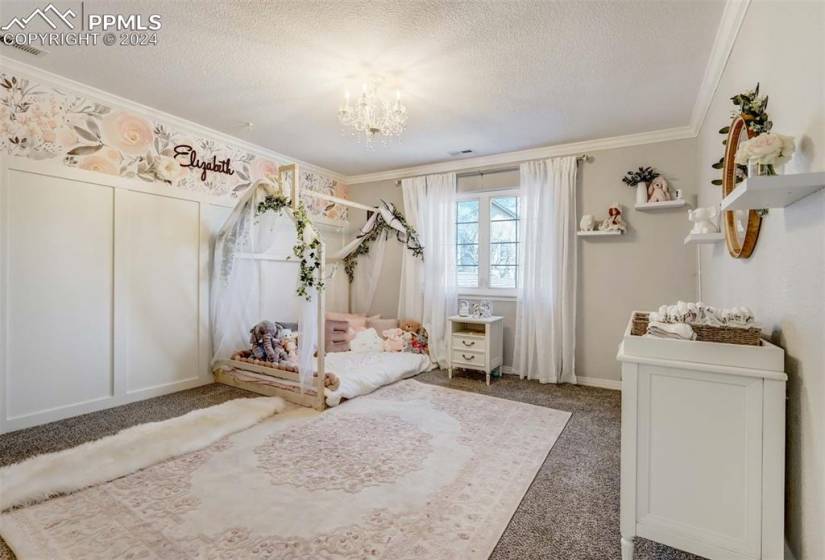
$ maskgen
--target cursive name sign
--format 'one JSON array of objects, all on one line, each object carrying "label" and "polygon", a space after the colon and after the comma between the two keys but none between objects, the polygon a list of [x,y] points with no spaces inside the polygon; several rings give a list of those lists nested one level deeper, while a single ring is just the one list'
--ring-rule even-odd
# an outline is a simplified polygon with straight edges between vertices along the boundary
[{"label": "cursive name sign", "polygon": [[234,175],[235,171],[231,167],[230,158],[218,161],[215,155],[212,157],[211,161],[207,160],[202,161],[198,157],[196,150],[191,145],[177,145],[174,149],[174,158],[184,160],[180,162],[181,167],[187,168],[191,167],[201,169],[200,179],[206,182],[207,172],[215,172],[230,175]]}]

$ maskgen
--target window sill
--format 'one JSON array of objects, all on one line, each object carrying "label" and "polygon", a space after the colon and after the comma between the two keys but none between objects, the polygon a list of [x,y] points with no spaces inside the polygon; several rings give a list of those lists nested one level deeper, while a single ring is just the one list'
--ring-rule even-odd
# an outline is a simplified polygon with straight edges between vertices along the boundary
[{"label": "window sill", "polygon": [[458,290],[458,298],[469,299],[484,299],[508,301],[519,301],[518,289],[469,289],[465,288]]}]

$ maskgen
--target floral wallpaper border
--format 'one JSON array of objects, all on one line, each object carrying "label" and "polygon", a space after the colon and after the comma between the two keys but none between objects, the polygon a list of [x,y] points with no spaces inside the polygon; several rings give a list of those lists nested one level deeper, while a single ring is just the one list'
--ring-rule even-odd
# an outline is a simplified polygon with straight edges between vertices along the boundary
[{"label": "floral wallpaper border", "polygon": [[[22,76],[0,71],[0,152],[36,160],[60,159],[68,166],[106,174],[152,182],[166,183],[169,187],[220,196],[227,195],[237,197],[255,181],[271,176],[277,171],[277,163],[240,148],[205,137],[195,137],[184,131],[173,130],[160,121],[152,121],[122,108],[107,106],[87,97],[53,87],[42,85]],[[208,173],[205,181],[201,180],[201,169],[181,167],[179,161],[174,158],[174,147],[181,144],[193,146],[201,156],[210,159],[214,156],[219,160],[230,159],[234,174]],[[327,176],[310,171],[301,171],[301,188],[349,199],[346,186]],[[305,196],[304,201],[311,215],[337,221],[348,221],[348,208]]]}]

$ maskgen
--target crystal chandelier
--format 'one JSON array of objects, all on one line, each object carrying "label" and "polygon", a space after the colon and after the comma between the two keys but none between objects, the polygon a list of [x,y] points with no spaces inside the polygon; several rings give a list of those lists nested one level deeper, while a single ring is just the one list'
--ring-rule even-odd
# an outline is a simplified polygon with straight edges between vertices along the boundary
[{"label": "crystal chandelier", "polygon": [[365,84],[361,93],[354,105],[350,103],[350,94],[346,93],[344,103],[337,112],[340,124],[359,140],[363,138],[367,146],[371,147],[377,139],[385,143],[394,137],[398,137],[404,131],[407,119],[407,109],[400,101],[400,91],[397,91],[394,101],[382,96],[376,84]]}]

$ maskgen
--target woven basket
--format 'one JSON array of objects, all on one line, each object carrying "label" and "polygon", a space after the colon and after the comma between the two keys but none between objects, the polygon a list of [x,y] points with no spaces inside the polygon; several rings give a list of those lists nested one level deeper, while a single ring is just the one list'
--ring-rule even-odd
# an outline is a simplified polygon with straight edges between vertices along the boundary
[{"label": "woven basket", "polygon": [[[721,327],[687,323],[692,327],[699,341],[746,345],[759,345],[762,333],[760,329],[755,327],[748,328],[744,328],[725,326]],[[631,335],[636,336],[642,336],[646,334],[649,321],[649,313],[635,313],[632,318]]]}]

